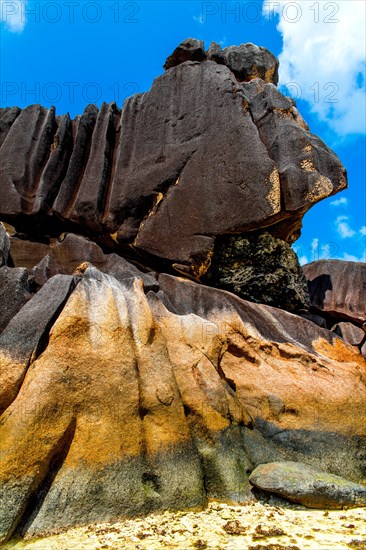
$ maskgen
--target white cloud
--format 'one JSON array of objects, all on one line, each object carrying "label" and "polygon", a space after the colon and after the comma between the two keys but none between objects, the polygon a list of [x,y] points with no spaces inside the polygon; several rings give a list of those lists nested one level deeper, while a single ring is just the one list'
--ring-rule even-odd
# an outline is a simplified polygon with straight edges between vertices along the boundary
[{"label": "white cloud", "polygon": [[199,22],[197,23],[203,24],[204,22],[203,14],[198,15],[200,16],[193,16],[194,21]]},{"label": "white cloud", "polygon": [[331,202],[330,201],[330,205],[336,206],[347,205],[348,202],[347,198],[343,197],[338,199],[337,199]]},{"label": "white cloud", "polygon": [[342,239],[346,238],[350,238],[354,236],[355,236],[356,232],[351,228],[348,222],[349,218],[346,216],[338,216],[335,223],[336,223],[336,228],[338,233]]},{"label": "white cloud", "polygon": [[305,265],[309,263],[309,261],[306,255],[304,255],[299,258],[299,262],[301,266]]},{"label": "white cloud", "polygon": [[365,236],[366,234],[366,226],[362,226],[364,227],[361,227],[359,231],[360,231],[361,235]]},{"label": "white cloud", "polygon": [[23,31],[25,26],[26,21],[25,14],[25,7],[28,0],[0,0],[0,22],[4,23],[6,27],[10,31],[19,33]]},{"label": "white cloud", "polygon": [[321,250],[321,259],[327,259],[331,257],[331,248],[330,244],[324,244],[326,245],[322,245]]},{"label": "white cloud", "polygon": [[273,21],[273,14],[278,14],[279,20],[277,27],[283,38],[283,49],[280,55],[280,85],[293,84],[287,88],[295,98],[300,97],[310,103],[314,112],[334,130],[340,135],[346,135],[352,133],[365,133],[366,105],[365,81],[362,77],[365,59],[365,36],[366,2],[359,0],[339,0],[332,2],[321,0],[314,2],[290,2],[286,0],[264,0],[263,11]]},{"label": "white cloud", "polygon": [[345,252],[342,259],[347,261],[362,262],[366,262],[366,251],[359,257],[358,257],[352,254],[349,254]]},{"label": "white cloud", "polygon": [[319,246],[319,240],[318,238],[314,238],[312,241],[311,245],[311,249],[313,253],[313,254],[318,250]]}]

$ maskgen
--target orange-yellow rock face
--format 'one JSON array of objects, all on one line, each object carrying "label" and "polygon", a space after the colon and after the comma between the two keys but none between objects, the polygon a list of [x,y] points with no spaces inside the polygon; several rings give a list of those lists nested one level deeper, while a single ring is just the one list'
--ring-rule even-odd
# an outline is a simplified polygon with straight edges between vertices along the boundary
[{"label": "orange-yellow rock face", "polygon": [[[72,287],[69,276],[64,282],[67,288],[41,339],[23,355],[9,348],[15,325],[9,324],[0,337],[0,406],[5,410],[0,418],[0,532],[3,540],[16,530],[37,533],[58,527],[169,508],[202,507],[209,497],[240,501],[252,498],[247,475],[260,463],[279,460],[302,460],[359,482],[364,480],[366,363],[356,349],[309,321],[273,308],[247,302],[227,293],[168,275],[159,276],[160,291],[145,293],[142,279],[137,277],[118,280],[86,265],[80,269]],[[26,333],[33,319],[23,314],[18,320]],[[54,276],[25,307],[43,292],[45,305],[50,296],[44,289],[54,280]]]}]

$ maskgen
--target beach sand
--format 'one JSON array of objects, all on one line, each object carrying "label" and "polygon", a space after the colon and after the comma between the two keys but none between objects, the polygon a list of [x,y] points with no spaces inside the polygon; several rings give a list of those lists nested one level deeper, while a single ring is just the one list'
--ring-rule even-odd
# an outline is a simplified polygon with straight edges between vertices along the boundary
[{"label": "beach sand", "polygon": [[330,550],[353,549],[366,550],[366,508],[333,511],[313,510],[297,505],[279,503],[275,498],[268,503],[256,502],[238,506],[228,505],[212,501],[205,510],[197,512],[167,512],[140,518],[104,523],[76,528],[35,540],[11,541],[2,548],[9,550],[64,550],[129,549],[144,550],[177,549],[284,550],[318,550],[323,549]]}]

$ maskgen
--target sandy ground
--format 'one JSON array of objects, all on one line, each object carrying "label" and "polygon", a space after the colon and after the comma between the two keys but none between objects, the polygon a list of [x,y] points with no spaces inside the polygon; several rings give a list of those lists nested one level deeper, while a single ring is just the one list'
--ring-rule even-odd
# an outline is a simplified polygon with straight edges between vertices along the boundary
[{"label": "sandy ground", "polygon": [[348,510],[332,511],[311,510],[301,506],[280,504],[275,501],[267,504],[257,502],[241,506],[228,505],[215,502],[211,503],[204,511],[154,514],[144,518],[95,525],[77,528],[41,539],[7,543],[3,548],[7,550],[73,550],[116,549],[156,550],[173,548],[183,550],[187,549],[290,550],[317,550],[366,549],[366,508],[360,508]]}]

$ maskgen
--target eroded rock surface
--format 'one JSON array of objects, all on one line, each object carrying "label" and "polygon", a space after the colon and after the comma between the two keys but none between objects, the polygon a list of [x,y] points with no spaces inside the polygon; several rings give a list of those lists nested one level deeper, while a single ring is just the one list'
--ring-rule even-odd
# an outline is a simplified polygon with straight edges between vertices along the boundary
[{"label": "eroded rock surface", "polygon": [[257,46],[251,43],[243,44],[236,46],[230,46],[222,49],[218,43],[213,42],[210,46],[207,52],[207,58],[218,63],[229,67],[239,82],[249,81],[255,78],[260,78],[264,81],[277,85],[278,81],[278,70],[279,64],[277,59],[265,48]]},{"label": "eroded rock surface", "polygon": [[348,262],[340,260],[321,260],[303,266],[303,270],[307,279],[311,302],[312,315],[320,316],[324,321],[325,325],[365,355],[366,349],[366,264],[359,262]]},{"label": "eroded rock surface", "polygon": [[10,238],[10,245],[11,257],[15,267],[20,266],[27,267],[32,284],[37,288],[42,287],[48,279],[57,274],[72,274],[82,262],[90,262],[101,271],[112,275],[118,280],[122,280],[141,276],[146,290],[155,289],[159,286],[153,273],[143,273],[122,257],[114,253],[104,254],[101,248],[95,243],[82,236],[69,233],[64,235],[59,239],[51,239],[48,244],[29,241],[14,236]]},{"label": "eroded rock surface", "polygon": [[[55,302],[65,300],[46,289],[60,277],[66,277],[64,298],[69,294],[71,276],[55,275],[19,312],[22,324],[12,321],[3,334],[4,343],[0,357],[0,384],[4,409],[0,424],[0,444],[1,538],[8,538],[14,530],[36,534],[50,529],[157,510],[202,507],[208,497],[236,501],[252,499],[247,473],[264,461],[299,460],[306,454],[308,462],[358,482],[364,479],[366,369],[362,357],[331,332],[297,316],[270,307],[247,302],[231,294],[168,275],[158,276],[159,290],[145,292],[142,278],[119,280],[85,264],[78,269],[79,282],[60,309]],[[33,318],[42,317],[37,308],[47,310],[51,323],[45,318],[41,347],[30,320],[33,306]],[[22,326],[17,348],[11,332]],[[28,325],[34,338],[26,338]]]},{"label": "eroded rock surface", "polygon": [[303,266],[303,270],[308,282],[312,306],[331,323],[346,321],[350,321],[360,325],[366,320],[366,264],[359,262],[350,262],[339,260],[320,260]]},{"label": "eroded rock surface", "polygon": [[[213,45],[206,54],[201,43],[192,39],[180,45],[169,59],[166,72],[155,80],[149,92],[128,98],[121,111],[115,104],[91,105],[74,120],[38,105],[0,110],[0,215],[12,237],[0,226],[0,543],[14,535],[37,535],[48,530],[161,510],[204,507],[209,498],[242,503],[254,498],[248,476],[261,463],[291,461],[304,462],[359,483],[365,483],[366,431],[366,364],[357,347],[347,344],[335,333],[312,322],[325,314],[326,305],[295,316],[278,308],[307,310],[306,287],[290,245],[299,235],[303,215],[314,203],[346,187],[346,173],[338,158],[309,129],[291,100],[281,95],[275,86],[278,63],[270,53],[249,44],[222,50]],[[360,306],[343,298],[344,321],[360,317]],[[195,282],[210,280],[252,301]]]},{"label": "eroded rock surface", "polygon": [[336,476],[299,462],[280,462],[261,465],[254,470],[249,478],[251,483],[258,488],[278,495],[311,508],[320,508],[341,509],[341,508],[366,506],[366,486],[353,483],[339,476]]},{"label": "eroded rock surface", "polygon": [[352,323],[348,322],[340,322],[333,326],[332,330],[341,337],[345,341],[353,346],[358,347],[365,357],[366,355],[366,330],[360,328]]},{"label": "eroded rock surface", "polygon": [[210,268],[206,279],[210,285],[228,290],[245,299],[274,306],[293,312],[309,308],[310,302],[306,280],[295,253],[287,243],[265,232],[260,234],[252,233],[242,236],[231,235],[218,238],[216,244]]},{"label": "eroded rock surface", "polygon": [[177,48],[168,64],[170,68],[155,80],[150,91],[128,98],[121,111],[114,103],[87,107],[82,115],[73,120],[67,115],[57,116],[55,110],[32,104],[24,109],[7,108],[0,111],[1,219],[34,238],[57,237],[64,231],[83,234],[110,250],[130,255],[159,271],[172,269],[198,279],[207,272],[217,236],[242,233],[263,228],[289,243],[298,238],[303,214],[316,202],[347,187],[346,173],[338,158],[320,139],[313,135],[299,114],[292,100],[282,95],[273,83],[277,80],[277,60],[266,50],[250,44],[220,49],[213,45],[206,56],[201,42],[190,39]]},{"label": "eroded rock surface", "polygon": [[196,39],[188,38],[181,43],[168,58],[165,63],[163,67],[166,70],[187,61],[196,61],[200,62],[206,60],[206,54],[204,48],[204,42]]},{"label": "eroded rock surface", "polygon": [[32,296],[29,281],[29,274],[25,268],[19,268],[15,269],[5,266],[0,269],[0,334],[9,322]]}]

